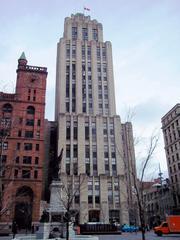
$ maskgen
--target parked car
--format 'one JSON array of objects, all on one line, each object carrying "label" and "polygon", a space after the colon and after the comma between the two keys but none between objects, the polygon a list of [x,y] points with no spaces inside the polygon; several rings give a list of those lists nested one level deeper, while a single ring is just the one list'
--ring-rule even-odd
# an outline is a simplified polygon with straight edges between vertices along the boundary
[{"label": "parked car", "polygon": [[51,239],[58,238],[62,237],[62,233],[60,231],[58,227],[54,227],[56,228],[52,228],[54,229],[50,232],[49,237]]},{"label": "parked car", "polygon": [[139,228],[137,226],[129,225],[126,224],[122,226],[121,231],[124,232],[135,232],[139,230]]}]

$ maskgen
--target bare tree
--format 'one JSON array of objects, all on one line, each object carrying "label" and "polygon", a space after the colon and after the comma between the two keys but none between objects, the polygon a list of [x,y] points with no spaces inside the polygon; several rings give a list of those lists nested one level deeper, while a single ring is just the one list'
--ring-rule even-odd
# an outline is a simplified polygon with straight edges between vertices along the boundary
[{"label": "bare tree", "polygon": [[137,181],[133,172],[131,173],[134,179],[134,192],[136,195],[138,207],[140,221],[140,225],[142,234],[142,240],[145,240],[145,228],[146,224],[145,219],[145,214],[146,204],[144,198],[144,178],[147,176],[145,175],[148,165],[148,164],[152,158],[154,152],[157,146],[158,141],[159,137],[157,134],[152,134],[149,140],[149,145],[147,149],[147,153],[146,153],[144,158],[141,164],[142,164],[142,167],[139,178],[139,182]]},{"label": "bare tree", "polygon": [[[141,152],[141,156],[143,153],[144,157],[140,159],[141,169],[139,169],[138,180],[137,177],[136,170],[136,166],[127,166],[127,163],[124,156],[124,154],[116,145],[117,152],[123,160],[125,169],[129,171],[127,173],[132,180],[132,189],[130,189],[131,192],[133,196],[134,202],[134,206],[131,206],[131,210],[135,211],[134,210],[135,205],[137,210],[138,208],[139,216],[140,226],[142,234],[142,240],[145,240],[145,213],[146,205],[144,199],[144,179],[147,177],[146,172],[148,168],[148,165],[153,156],[153,154],[157,146],[159,135],[154,131],[148,141],[147,151],[145,152],[146,151]],[[137,142],[137,137],[135,140],[134,140],[130,142],[129,138],[127,145],[130,156],[128,157],[132,158],[133,156],[132,157],[133,151],[132,153],[131,148],[134,148],[134,146],[141,143],[141,141],[139,137]]]},{"label": "bare tree", "polygon": [[[79,200],[80,192],[83,191],[84,187],[84,182],[86,178],[86,175],[82,174],[84,175],[74,176],[61,176],[61,181],[63,185],[61,195],[61,201],[63,205],[65,212],[64,217],[64,221],[66,225],[66,240],[69,240],[69,230],[70,222],[74,221],[76,217],[79,213],[79,208],[74,209],[74,204],[80,205],[79,204]],[[76,185],[74,181],[74,180],[75,178],[76,180]]]}]

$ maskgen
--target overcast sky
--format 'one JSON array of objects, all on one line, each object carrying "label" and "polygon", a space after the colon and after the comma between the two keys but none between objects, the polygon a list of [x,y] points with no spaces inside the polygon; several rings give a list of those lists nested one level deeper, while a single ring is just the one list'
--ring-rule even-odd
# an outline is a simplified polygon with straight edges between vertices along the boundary
[{"label": "overcast sky", "polygon": [[[87,12],[92,19],[96,19],[103,24],[104,32],[104,41],[111,41],[113,49],[114,70],[115,80],[117,114],[119,114],[124,122],[129,108],[134,112],[133,123],[134,135],[144,139],[150,135],[154,128],[161,130],[161,117],[177,103],[179,102],[180,78],[180,0],[113,0],[109,1],[101,0],[90,0],[88,1],[76,0],[0,0],[0,72],[1,80],[0,91],[14,91],[16,75],[17,60],[24,50],[29,64],[32,65],[44,66],[48,68],[48,73],[46,107],[46,117],[50,120],[54,120],[54,101],[56,61],[56,45],[63,33],[64,18],[71,15],[71,13],[83,12],[83,6],[90,8],[91,12]],[[166,172],[166,164],[163,139],[161,133],[158,147],[151,165],[152,177],[157,176],[159,162],[160,162],[162,171]],[[139,146],[136,151],[137,156],[140,151]]]}]

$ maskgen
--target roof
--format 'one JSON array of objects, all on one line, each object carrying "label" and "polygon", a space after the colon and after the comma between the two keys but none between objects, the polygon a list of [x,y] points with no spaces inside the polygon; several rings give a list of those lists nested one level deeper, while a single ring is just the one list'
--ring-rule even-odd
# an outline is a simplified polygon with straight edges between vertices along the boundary
[{"label": "roof", "polygon": [[20,60],[27,60],[24,52],[23,51],[19,59]]}]

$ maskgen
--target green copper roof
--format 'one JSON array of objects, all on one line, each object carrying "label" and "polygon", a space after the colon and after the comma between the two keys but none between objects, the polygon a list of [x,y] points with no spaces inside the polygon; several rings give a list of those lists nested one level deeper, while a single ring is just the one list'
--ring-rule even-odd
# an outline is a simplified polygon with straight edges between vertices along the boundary
[{"label": "green copper roof", "polygon": [[22,60],[27,60],[24,52],[23,51],[19,59]]}]

